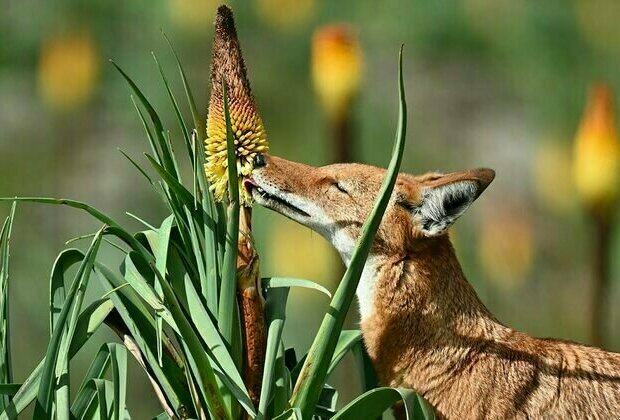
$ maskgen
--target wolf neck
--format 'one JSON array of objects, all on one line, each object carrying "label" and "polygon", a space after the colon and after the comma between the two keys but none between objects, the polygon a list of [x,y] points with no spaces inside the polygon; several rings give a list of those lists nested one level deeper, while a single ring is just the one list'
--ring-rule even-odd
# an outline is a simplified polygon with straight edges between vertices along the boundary
[{"label": "wolf neck", "polygon": [[[416,312],[423,311],[430,311],[446,320],[461,316],[487,318],[494,321],[493,317],[478,297],[476,293],[466,279],[448,237],[444,236],[428,240],[424,248],[414,251],[391,254],[371,253],[367,258],[356,293],[359,301],[361,320],[365,320],[376,314],[376,311],[389,313],[393,310],[400,314],[403,310]],[[341,252],[342,257],[347,267],[351,256]],[[393,305],[383,306],[387,298]]]},{"label": "wolf neck", "polygon": [[[465,363],[470,349],[464,344],[476,340],[487,342],[509,336],[509,330],[498,322],[483,304],[465,278],[448,238],[444,236],[427,241],[424,249],[399,255],[371,255],[367,261],[357,292],[362,320],[362,330],[367,348],[385,385],[414,387],[423,392],[429,387],[424,378],[441,377],[455,365]],[[406,372],[417,372],[408,380]]]}]

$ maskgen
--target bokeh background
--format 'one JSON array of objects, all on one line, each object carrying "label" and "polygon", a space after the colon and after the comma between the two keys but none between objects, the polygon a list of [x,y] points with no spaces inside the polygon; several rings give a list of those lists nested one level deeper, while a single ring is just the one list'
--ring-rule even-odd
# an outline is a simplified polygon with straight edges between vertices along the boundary
[{"label": "bokeh background", "polygon": [[[231,0],[252,86],[268,133],[273,154],[315,165],[331,163],[333,141],[328,114],[313,87],[311,59],[313,33],[325,24],[346,23],[359,42],[360,84],[350,109],[353,159],[385,167],[389,159],[397,115],[397,50],[405,42],[405,72],[409,111],[409,136],[402,169],[407,172],[448,171],[487,165],[497,170],[497,179],[453,229],[452,236],[466,274],[485,303],[501,321],[529,333],[588,342],[590,335],[588,320],[592,285],[593,226],[576,192],[573,147],[590,84],[601,80],[620,91],[620,3],[615,0],[514,0],[413,1]],[[107,61],[112,58],[136,79],[171,127],[175,127],[173,113],[150,52],[156,52],[177,92],[183,92],[162,30],[171,38],[184,64],[199,103],[206,115],[212,22],[218,2],[212,0],[56,1],[2,0],[0,17],[0,196],[27,195],[72,198],[88,202],[138,231],[141,226],[124,213],[131,212],[157,225],[167,212],[157,196],[116,149],[141,159],[148,146],[130,99],[126,84]],[[97,230],[99,224],[73,209],[20,204],[13,235],[10,290],[15,376],[21,382],[43,356],[48,337],[48,277],[55,257],[68,239]],[[335,289],[342,269],[339,259],[321,237],[273,213],[256,208],[254,221],[263,274],[309,278]],[[328,301],[321,295],[294,291],[290,300],[285,339],[301,352],[307,350]],[[611,309],[606,328],[606,347],[620,351],[618,272],[618,234],[611,225]],[[129,408],[135,418],[148,418],[160,412],[144,377],[134,363],[130,380]],[[351,362],[332,379],[345,401],[360,390]],[[81,367],[97,346],[92,343],[74,362]],[[103,255],[113,264],[120,256],[111,249]],[[356,311],[352,307],[350,327],[356,327]],[[1,204],[0,212],[7,215],[9,207]]]}]

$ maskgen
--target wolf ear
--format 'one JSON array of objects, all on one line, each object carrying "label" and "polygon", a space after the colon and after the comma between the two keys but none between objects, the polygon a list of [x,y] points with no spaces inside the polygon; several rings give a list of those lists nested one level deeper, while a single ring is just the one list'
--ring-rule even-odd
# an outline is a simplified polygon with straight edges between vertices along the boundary
[{"label": "wolf ear", "polygon": [[495,174],[493,170],[487,169],[476,169],[474,170],[444,175],[427,183],[421,190],[421,203],[413,210],[413,216],[424,236],[433,237],[444,234],[451,225],[461,216],[486,188],[494,178]]}]

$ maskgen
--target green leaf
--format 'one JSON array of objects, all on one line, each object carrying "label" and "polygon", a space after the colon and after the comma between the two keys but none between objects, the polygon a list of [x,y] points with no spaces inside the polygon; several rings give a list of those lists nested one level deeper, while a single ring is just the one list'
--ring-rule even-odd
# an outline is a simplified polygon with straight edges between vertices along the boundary
[{"label": "green leaf", "polygon": [[210,315],[202,304],[200,297],[190,280],[186,276],[185,285],[185,289],[191,322],[194,324],[201,338],[208,347],[207,352],[208,353],[214,369],[219,378],[225,385],[227,390],[231,392],[244,408],[251,417],[256,416],[256,411],[250,399],[249,394],[237,367],[226,345]]},{"label": "green leaf", "polygon": [[200,115],[197,110],[193,95],[186,77],[185,73],[178,56],[171,42],[167,36],[163,34],[171,49],[177,63],[178,68],[183,84],[187,99],[190,109],[195,127],[198,132],[202,134],[200,138],[206,134],[206,130],[205,125]]},{"label": "green leaf", "polygon": [[89,386],[89,382],[94,379],[102,379],[104,376],[110,364],[110,353],[108,343],[103,344],[93,359],[89,368],[85,375],[78,391],[77,395],[72,404],[71,409],[72,416],[79,420],[84,418],[91,405],[95,402],[96,390],[91,386]]},{"label": "green leaf", "polygon": [[[70,348],[69,355],[70,359],[77,353],[88,340],[92,334],[102,323],[112,309],[109,299],[100,299],[90,305],[81,313],[76,325],[75,331]],[[22,385],[13,398],[10,405],[4,410],[0,416],[0,420],[14,419],[35,399],[38,390],[40,377],[45,361],[41,361]]]},{"label": "green leaf", "polygon": [[271,399],[275,378],[277,374],[277,369],[284,366],[277,366],[277,359],[278,351],[281,346],[281,340],[286,314],[286,307],[289,291],[289,287],[269,287],[271,282],[267,282],[268,284],[266,295],[266,320],[268,328],[266,349],[263,378],[262,381],[258,414],[256,418],[260,420],[266,417],[268,405]]},{"label": "green leaf", "polygon": [[85,211],[107,226],[104,233],[116,236],[135,250],[144,252],[144,248],[136,241],[134,237],[125,230],[116,222],[111,218],[90,205],[79,201],[67,199],[60,199],[41,197],[16,197],[10,198],[4,197],[0,197],[0,202],[5,201],[27,202],[57,205],[64,205]]},{"label": "green leaf", "polygon": [[113,291],[110,295],[115,307],[130,335],[134,339],[144,358],[145,368],[148,368],[160,386],[170,406],[178,410],[192,407],[191,399],[185,378],[184,368],[177,355],[167,352],[163,353],[163,366],[159,365],[156,354],[156,325],[153,317],[138,297],[133,289],[125,287],[118,288],[125,283],[125,279],[101,263],[96,263],[97,272],[101,274],[100,279],[105,290]]},{"label": "green leaf", "polygon": [[390,163],[371,214],[362,227],[361,234],[348,267],[332,299],[329,310],[326,314],[311,347],[301,372],[298,378],[294,393],[291,399],[291,406],[300,408],[304,418],[309,418],[313,413],[325,381],[329,367],[346,315],[354,296],[364,265],[383,215],[388,204],[398,173],[404,149],[406,128],[406,106],[402,70],[402,46],[399,58],[399,85],[400,101],[398,125],[395,143]]},{"label": "green leaf", "polygon": [[419,407],[422,415],[419,417],[421,417],[425,420],[435,420],[436,418],[434,410],[430,404],[422,397],[418,394],[417,393],[418,405]]},{"label": "green leaf", "polygon": [[274,420],[301,420],[303,419],[301,410],[297,408],[290,408],[286,410],[286,411],[274,418]]},{"label": "green leaf", "polygon": [[340,334],[328,371],[327,375],[329,376],[342,359],[347,352],[356,346],[360,345],[362,342],[362,333],[358,330],[343,330]]},{"label": "green leaf", "polygon": [[[102,237],[103,228],[96,235],[81,264],[67,295],[62,309],[59,315],[47,350],[40,381],[35,409],[35,418],[52,418],[52,398],[55,388],[57,365],[66,363],[64,358],[68,356],[68,352],[78,318],[85,289],[89,279]],[[57,407],[57,410],[68,411],[70,407]],[[66,380],[68,381],[68,371]]]},{"label": "green leaf", "polygon": [[234,320],[237,309],[236,296],[236,269],[238,245],[240,203],[237,176],[237,167],[233,134],[231,124],[226,83],[222,81],[223,96],[227,138],[228,178],[228,190],[229,196],[228,219],[222,283],[221,288],[218,319],[220,330],[228,346],[232,346],[234,336],[237,332],[239,326],[235,329]]},{"label": "green leaf", "polygon": [[360,374],[360,378],[363,392],[365,392],[378,387],[378,378],[373,364],[364,345],[354,346],[352,350],[355,356],[356,362],[358,369],[357,369]]},{"label": "green leaf", "polygon": [[119,147],[118,150],[140,173],[148,182],[151,186],[154,186],[154,183],[152,179],[140,165],[126,153],[121,149]]},{"label": "green leaf", "polygon": [[[164,277],[166,274],[167,262],[171,231],[174,221],[174,217],[171,215],[165,219],[158,231],[158,237],[157,246],[153,249],[155,260],[156,268]],[[158,360],[161,366],[162,356],[162,345],[163,327],[162,318],[158,312],[156,313],[157,333],[157,340]],[[163,294],[160,283],[155,281],[155,290],[161,299],[163,298]]]},{"label": "green leaf", "polygon": [[310,289],[319,291],[320,292],[331,298],[332,296],[331,292],[324,286],[309,280],[296,278],[276,277],[267,277],[261,279],[262,283],[265,287],[275,288],[282,287],[297,287]]},{"label": "green leaf", "polygon": [[227,409],[218,388],[214,372],[209,360],[200,343],[198,336],[187,319],[174,292],[168,283],[158,271],[153,267],[154,272],[159,278],[168,307],[180,331],[180,336],[186,345],[190,355],[191,355],[190,366],[195,367],[196,373],[196,378],[199,379],[199,386],[204,390],[205,396],[210,413],[217,418],[227,419],[231,419],[231,414]]},{"label": "green leaf", "polygon": [[113,420],[121,420],[124,415],[126,408],[125,404],[127,387],[127,351],[125,347],[116,343],[110,343],[108,346],[112,362],[113,382],[114,396],[113,403],[114,411]]},{"label": "green leaf", "polygon": [[134,82],[117,64],[112,61],[112,63],[127,82],[146,110],[150,117],[154,127],[157,141],[156,146],[159,154],[158,156],[164,168],[168,171],[178,180],[178,174],[176,171],[176,165],[171,152],[165,138],[163,125],[157,113],[145,96]]},{"label": "green leaf", "polygon": [[52,335],[59,315],[62,309],[66,295],[65,274],[68,269],[75,264],[82,261],[85,255],[80,251],[76,249],[66,249],[59,254],[53,266],[50,281],[50,335]]},{"label": "green leaf", "polygon": [[285,354],[283,342],[280,342],[275,364],[275,375],[274,382],[273,397],[269,407],[270,413],[270,418],[274,417],[274,413],[282,413],[288,406],[288,401],[292,393],[292,384],[291,373],[285,362]]},{"label": "green leaf", "polygon": [[109,381],[102,379],[93,379],[88,383],[88,387],[89,387],[95,391],[97,398],[97,404],[99,416],[99,420],[108,420],[112,410],[112,402],[110,398],[108,398],[108,389],[112,387]]},{"label": "green leaf", "polygon": [[161,76],[166,90],[176,115],[180,130],[184,138],[188,156],[191,160],[193,156],[192,150],[192,146],[189,135],[189,131],[186,125],[177,101],[170,87],[166,76],[155,54],[153,52],[152,54]]},{"label": "green leaf", "polygon": [[331,420],[357,420],[363,418],[369,419],[378,417],[398,401],[402,399],[407,415],[407,419],[414,419],[413,414],[416,410],[417,402],[417,396],[415,392],[409,389],[384,387],[374,389],[363,394],[352,401],[334,415]]},{"label": "green leaf", "polygon": [[[9,301],[9,272],[10,242],[11,234],[16,208],[16,203],[13,203],[9,214],[0,230],[0,383],[8,384],[13,381],[12,367],[11,363],[10,336]],[[0,410],[4,410],[10,403],[10,398],[3,394],[0,398]]]}]

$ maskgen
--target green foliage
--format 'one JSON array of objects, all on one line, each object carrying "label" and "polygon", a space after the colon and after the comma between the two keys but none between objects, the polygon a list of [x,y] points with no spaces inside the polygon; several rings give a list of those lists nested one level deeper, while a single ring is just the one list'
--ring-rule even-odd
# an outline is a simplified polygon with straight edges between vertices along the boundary
[{"label": "green foliage", "polygon": [[[156,187],[171,213],[157,228],[145,222],[146,230],[133,234],[108,216],[87,204],[72,200],[33,197],[2,200],[64,205],[85,211],[105,225],[93,237],[86,253],[72,248],[60,252],[50,275],[50,340],[44,358],[23,384],[12,383],[8,338],[8,256],[10,234],[15,212],[15,203],[0,233],[0,321],[3,325],[0,348],[0,420],[17,418],[33,401],[35,419],[127,419],[127,352],[133,356],[150,380],[164,411],[155,418],[237,419],[245,415],[255,419],[358,418],[361,413],[379,416],[399,399],[404,401],[410,418],[428,418],[414,391],[388,388],[372,389],[337,412],[337,391],[325,382],[347,352],[363,353],[360,331],[342,331],[343,321],[353,297],[366,258],[392,190],[403,153],[406,117],[401,54],[399,71],[400,111],[395,147],[382,188],[349,267],[333,298],[327,289],[308,280],[277,277],[263,279],[268,337],[265,366],[259,406],[254,407],[243,381],[241,371],[241,329],[236,298],[236,266],[239,219],[238,187],[234,154],[229,152],[229,212],[213,200],[203,170],[202,137],[205,133],[180,61],[178,66],[195,128],[191,134],[161,66],[156,62],[179,125],[192,171],[191,189],[183,183],[171,139],[155,109],[128,74],[114,64],[138,99],[134,103],[153,153],[145,157],[156,175],[151,175],[128,155],[124,155],[143,174],[150,187]],[[285,325],[289,288],[302,287],[317,290],[333,300],[308,355],[299,360],[286,350],[282,338]],[[71,359],[104,323],[118,335],[122,343],[106,343],[98,350],[75,392],[71,392]],[[124,254],[117,268],[109,268],[97,258],[101,246],[114,246]],[[106,293],[84,307],[86,289],[95,277]],[[224,85],[224,110],[228,132],[227,143],[229,150],[233,148],[226,90]],[[70,269],[79,265],[70,284],[66,280]],[[367,359],[362,370],[370,371]]]}]

